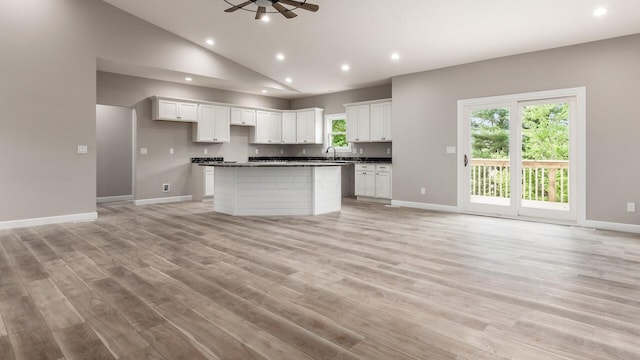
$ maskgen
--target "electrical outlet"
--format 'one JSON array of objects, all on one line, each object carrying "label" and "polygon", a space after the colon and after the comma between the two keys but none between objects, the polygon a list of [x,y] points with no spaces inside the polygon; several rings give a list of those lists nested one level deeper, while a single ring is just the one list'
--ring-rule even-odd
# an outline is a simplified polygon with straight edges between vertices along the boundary
[{"label": "electrical outlet", "polygon": [[635,213],[636,211],[636,206],[635,202],[628,202],[627,205],[627,212]]},{"label": "electrical outlet", "polygon": [[421,187],[420,189],[420,193],[421,195],[425,195],[426,194],[426,190],[425,187]]},{"label": "electrical outlet", "polygon": [[143,155],[147,155],[148,153],[148,152],[147,148],[143,148],[145,147],[141,148],[140,149],[140,154]]},{"label": "electrical outlet", "polygon": [[357,148],[353,147],[352,152],[353,154],[357,154]]},{"label": "electrical outlet", "polygon": [[175,153],[174,148],[170,148],[169,150],[169,154],[172,155]]},{"label": "electrical outlet", "polygon": [[280,153],[281,155],[285,152],[284,151],[283,149],[280,149]]},{"label": "electrical outlet", "polygon": [[88,146],[86,145],[78,145],[77,148],[77,153],[80,154],[87,154],[88,152]]},{"label": "electrical outlet", "polygon": [[206,148],[205,147],[203,151],[205,155],[208,154],[208,149]]},{"label": "electrical outlet", "polygon": [[259,149],[255,148],[257,149],[254,150],[255,154],[259,154]]},{"label": "electrical outlet", "polygon": [[363,154],[363,148],[360,148],[359,150],[359,154]]},{"label": "electrical outlet", "polygon": [[303,148],[302,150],[302,154],[306,154],[306,149]]},{"label": "electrical outlet", "polygon": [[391,154],[391,148],[387,148],[386,151],[387,154]]},{"label": "electrical outlet", "polygon": [[166,192],[170,192],[170,185],[169,183],[165,183],[164,185],[163,183],[163,190],[161,191]]}]

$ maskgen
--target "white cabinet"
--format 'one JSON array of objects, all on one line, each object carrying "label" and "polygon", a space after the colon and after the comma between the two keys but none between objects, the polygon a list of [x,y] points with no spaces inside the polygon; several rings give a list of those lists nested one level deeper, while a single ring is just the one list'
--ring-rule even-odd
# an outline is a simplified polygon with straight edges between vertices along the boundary
[{"label": "white cabinet", "polygon": [[256,126],[256,110],[252,109],[236,108],[231,108],[231,118],[230,125],[249,126]]},{"label": "white cabinet", "polygon": [[301,110],[297,112],[297,143],[302,144],[323,144],[323,109],[315,109]]},{"label": "white cabinet", "polygon": [[205,167],[205,168],[203,176],[204,176],[204,196],[206,197],[210,197],[214,196],[214,167],[209,166]]},{"label": "white cabinet", "polygon": [[392,106],[392,102],[387,102],[383,103],[370,104],[370,141],[375,142],[388,142],[392,140],[391,130]]},{"label": "white cabinet", "polygon": [[251,129],[251,142],[261,144],[271,144],[282,143],[282,113],[277,112],[259,111],[256,112],[256,127]]},{"label": "white cabinet", "polygon": [[356,164],[355,169],[355,188],[354,194],[357,196],[375,197],[376,184],[375,183],[376,178],[375,171],[375,164]]},{"label": "white cabinet", "polygon": [[390,199],[392,198],[392,176],[391,165],[381,164],[376,165],[375,192],[375,198]]},{"label": "white cabinet", "polygon": [[348,106],[346,110],[347,118],[347,141],[352,142],[365,142],[370,140],[370,105],[355,105],[353,106]]},{"label": "white cabinet", "polygon": [[179,121],[186,122],[197,122],[198,116],[198,104],[194,103],[174,101],[173,100],[154,97],[152,100],[152,119],[157,120]]},{"label": "white cabinet", "polygon": [[282,143],[287,144],[295,144],[297,141],[297,114],[294,112],[284,112],[282,115]]},{"label": "white cabinet", "polygon": [[198,107],[198,121],[192,125],[192,137],[194,142],[230,142],[230,107],[204,104],[199,104]]},{"label": "white cabinet", "polygon": [[392,199],[392,178],[391,165],[387,164],[356,164],[355,169],[355,189],[354,194],[359,197],[375,198],[380,199]]}]

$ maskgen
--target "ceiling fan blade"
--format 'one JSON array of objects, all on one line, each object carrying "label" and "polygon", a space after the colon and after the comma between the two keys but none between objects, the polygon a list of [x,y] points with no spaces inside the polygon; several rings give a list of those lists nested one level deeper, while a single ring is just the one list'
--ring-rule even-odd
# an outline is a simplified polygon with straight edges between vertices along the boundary
[{"label": "ceiling fan blade", "polygon": [[292,6],[293,6],[304,9],[309,11],[316,12],[319,10],[319,6],[314,4],[310,4],[292,0],[279,0],[279,2]]},{"label": "ceiling fan blade", "polygon": [[266,15],[266,7],[262,6],[259,6],[257,12],[256,10],[256,14],[255,19],[257,20],[262,19],[262,17]]},{"label": "ceiling fan blade", "polygon": [[273,3],[272,6],[276,9],[284,16],[287,18],[292,18],[298,16],[294,12],[281,5],[277,3]]},{"label": "ceiling fan blade", "polygon": [[254,2],[251,0],[250,0],[243,3],[232,7],[225,10],[225,12],[233,12],[246,6]]}]

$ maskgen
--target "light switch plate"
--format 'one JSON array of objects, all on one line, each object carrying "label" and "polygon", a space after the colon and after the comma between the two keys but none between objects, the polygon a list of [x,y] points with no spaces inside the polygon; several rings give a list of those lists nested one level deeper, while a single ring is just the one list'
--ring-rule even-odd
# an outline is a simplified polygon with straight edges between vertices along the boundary
[{"label": "light switch plate", "polygon": [[636,211],[636,206],[635,202],[628,202],[627,205],[627,212],[635,213]]},{"label": "light switch plate", "polygon": [[205,155],[208,154],[208,149],[207,148],[203,148],[205,149],[203,150]]},{"label": "light switch plate", "polygon": [[77,153],[80,154],[87,154],[88,152],[88,146],[86,145],[78,145],[77,148]]},{"label": "light switch plate", "polygon": [[147,148],[143,148],[145,147],[141,148],[140,149],[140,154],[143,155],[147,155],[148,151],[147,152]]},{"label": "light switch plate", "polygon": [[446,153],[449,154],[455,154],[456,152],[456,147],[454,146],[447,146],[446,149]]},{"label": "light switch plate", "polygon": [[173,155],[175,153],[174,148],[170,148],[169,150],[169,154]]}]

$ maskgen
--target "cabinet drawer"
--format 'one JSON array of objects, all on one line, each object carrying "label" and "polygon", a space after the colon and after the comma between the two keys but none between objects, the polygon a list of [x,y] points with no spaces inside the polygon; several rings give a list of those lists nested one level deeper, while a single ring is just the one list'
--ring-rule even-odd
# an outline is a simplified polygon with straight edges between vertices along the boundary
[{"label": "cabinet drawer", "polygon": [[374,164],[355,164],[355,170],[358,171],[370,170],[373,171],[376,169],[376,165]]},{"label": "cabinet drawer", "polygon": [[390,165],[384,164],[386,165],[376,165],[376,171],[381,172],[387,172],[391,171],[391,165]]}]

